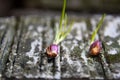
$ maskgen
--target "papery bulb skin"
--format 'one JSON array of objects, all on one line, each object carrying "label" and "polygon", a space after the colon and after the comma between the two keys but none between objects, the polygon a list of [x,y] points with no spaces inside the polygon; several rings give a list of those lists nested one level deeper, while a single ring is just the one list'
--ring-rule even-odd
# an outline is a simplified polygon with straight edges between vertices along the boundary
[{"label": "papery bulb skin", "polygon": [[55,58],[57,56],[58,52],[58,45],[54,44],[51,44],[46,50],[48,57],[53,58]]},{"label": "papery bulb skin", "polygon": [[96,55],[100,54],[100,50],[102,49],[102,45],[101,41],[97,40],[96,41],[92,43],[89,50],[90,54],[90,55],[94,56],[98,56]]}]

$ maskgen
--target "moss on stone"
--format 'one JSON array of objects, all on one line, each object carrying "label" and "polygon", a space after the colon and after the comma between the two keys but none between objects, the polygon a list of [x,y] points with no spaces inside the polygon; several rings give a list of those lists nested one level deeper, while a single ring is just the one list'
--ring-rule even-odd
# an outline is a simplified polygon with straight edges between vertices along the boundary
[{"label": "moss on stone", "polygon": [[108,60],[109,58],[110,63],[115,63],[120,62],[120,53],[118,53],[114,55],[108,55]]}]

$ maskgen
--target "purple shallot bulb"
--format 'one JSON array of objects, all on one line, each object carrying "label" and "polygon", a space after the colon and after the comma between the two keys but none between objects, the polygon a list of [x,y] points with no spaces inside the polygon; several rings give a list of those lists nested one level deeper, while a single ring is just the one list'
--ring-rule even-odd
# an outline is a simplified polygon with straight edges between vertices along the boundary
[{"label": "purple shallot bulb", "polygon": [[100,54],[101,48],[102,50],[102,45],[101,41],[97,40],[96,41],[92,43],[89,50],[90,54],[90,55],[94,56],[98,56],[96,55]]},{"label": "purple shallot bulb", "polygon": [[58,52],[58,45],[54,44],[52,44],[48,47],[47,47],[46,51],[48,56],[49,57],[53,58],[57,56]]}]

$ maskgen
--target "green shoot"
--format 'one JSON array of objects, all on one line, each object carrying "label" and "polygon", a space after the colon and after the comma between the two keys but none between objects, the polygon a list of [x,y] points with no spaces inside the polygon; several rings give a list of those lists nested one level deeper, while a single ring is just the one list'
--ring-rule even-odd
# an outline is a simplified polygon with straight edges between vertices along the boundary
[{"label": "green shoot", "polygon": [[60,20],[60,24],[59,25],[61,31],[62,28],[62,24],[64,19],[66,6],[66,0],[64,0],[64,2],[62,12]]},{"label": "green shoot", "polygon": [[105,17],[105,14],[104,14],[101,19],[97,25],[97,26],[93,33],[92,34],[90,42],[91,44],[95,39],[95,37],[98,31],[102,25],[103,22]]},{"label": "green shoot", "polygon": [[65,14],[66,2],[66,0],[64,0],[63,8],[60,20],[60,23],[58,28],[56,28],[56,33],[54,43],[57,44],[58,44],[66,38],[66,37],[70,32],[72,28],[73,23],[72,22],[68,28],[67,25],[67,21],[68,23],[67,14]]}]

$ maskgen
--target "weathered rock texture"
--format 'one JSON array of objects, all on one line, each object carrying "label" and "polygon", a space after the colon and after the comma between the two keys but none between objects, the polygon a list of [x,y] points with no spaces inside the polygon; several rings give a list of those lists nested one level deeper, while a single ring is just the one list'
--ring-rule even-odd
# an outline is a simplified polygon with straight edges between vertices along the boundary
[{"label": "weathered rock texture", "polygon": [[80,79],[84,79],[82,78],[89,79],[119,79],[120,77],[120,17],[118,16],[107,15],[103,24],[99,32],[96,37],[96,39],[100,39],[103,43],[105,48],[104,47],[101,53],[101,58],[95,57],[97,58],[95,58],[88,56],[88,52],[90,44],[89,45],[91,35],[97,24],[97,23],[100,19],[101,15],[77,16],[70,16],[68,26],[73,19],[74,21],[73,27],[71,32],[64,41],[62,41],[59,45],[59,55],[54,59],[49,59],[45,53],[45,51],[46,47],[50,45],[53,41],[55,33],[55,27],[58,26],[59,22],[59,16],[52,16],[54,17],[46,16],[39,16],[35,15],[33,16],[26,16],[16,17],[4,18],[0,18],[0,73],[1,79],[18,79],[22,80],[31,79],[31,80],[38,79],[76,79],[74,78]]}]

